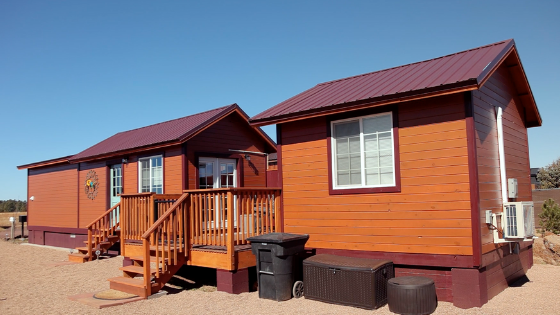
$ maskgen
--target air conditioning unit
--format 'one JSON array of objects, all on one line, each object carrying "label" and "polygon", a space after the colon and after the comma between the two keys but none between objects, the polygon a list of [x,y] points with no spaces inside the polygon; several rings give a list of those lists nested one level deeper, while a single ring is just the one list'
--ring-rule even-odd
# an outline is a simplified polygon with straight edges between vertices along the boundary
[{"label": "air conditioning unit", "polygon": [[494,243],[511,242],[515,242],[525,240],[532,239],[535,233],[534,216],[534,207],[533,202],[508,202],[503,205],[503,212],[501,213],[494,214],[493,219],[493,224],[496,228],[494,231]]}]

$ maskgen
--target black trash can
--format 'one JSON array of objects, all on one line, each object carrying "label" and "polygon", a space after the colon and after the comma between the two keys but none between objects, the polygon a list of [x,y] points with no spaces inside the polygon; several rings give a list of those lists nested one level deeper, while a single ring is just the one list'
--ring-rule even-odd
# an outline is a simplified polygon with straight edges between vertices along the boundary
[{"label": "black trash can", "polygon": [[305,244],[309,238],[309,235],[303,235],[284,233],[270,233],[262,235],[248,238],[251,243],[252,248],[252,252],[256,257],[257,276],[259,296],[261,298],[279,301],[284,301],[292,298],[292,289],[295,279],[294,271],[297,267],[297,254],[304,251]]}]

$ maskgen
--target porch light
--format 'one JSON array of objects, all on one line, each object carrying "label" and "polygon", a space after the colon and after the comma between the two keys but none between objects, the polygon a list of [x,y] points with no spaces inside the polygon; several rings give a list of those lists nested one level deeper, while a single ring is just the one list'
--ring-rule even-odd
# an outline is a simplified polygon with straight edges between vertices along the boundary
[{"label": "porch light", "polygon": [[251,159],[250,155],[249,154],[245,154],[244,156],[247,161],[250,161]]}]

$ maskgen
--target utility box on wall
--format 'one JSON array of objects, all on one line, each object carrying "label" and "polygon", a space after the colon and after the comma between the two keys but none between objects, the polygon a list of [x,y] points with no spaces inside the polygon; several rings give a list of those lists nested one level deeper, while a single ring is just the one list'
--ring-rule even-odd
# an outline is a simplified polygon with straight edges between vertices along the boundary
[{"label": "utility box on wall", "polygon": [[509,178],[508,181],[508,198],[513,199],[517,198],[518,196],[518,190],[517,179],[515,178]]}]

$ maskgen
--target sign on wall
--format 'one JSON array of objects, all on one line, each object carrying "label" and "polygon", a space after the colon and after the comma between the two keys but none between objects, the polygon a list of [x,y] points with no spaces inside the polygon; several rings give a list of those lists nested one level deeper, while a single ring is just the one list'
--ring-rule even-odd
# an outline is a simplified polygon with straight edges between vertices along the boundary
[{"label": "sign on wall", "polygon": [[88,198],[92,200],[94,200],[97,195],[98,187],[99,186],[98,177],[95,171],[91,170],[87,173],[85,181],[85,192]]}]

